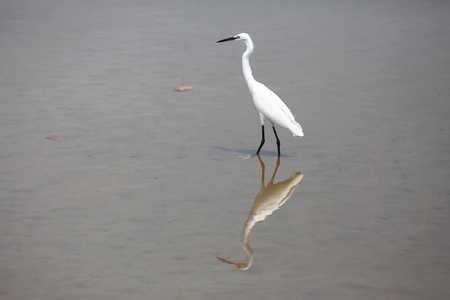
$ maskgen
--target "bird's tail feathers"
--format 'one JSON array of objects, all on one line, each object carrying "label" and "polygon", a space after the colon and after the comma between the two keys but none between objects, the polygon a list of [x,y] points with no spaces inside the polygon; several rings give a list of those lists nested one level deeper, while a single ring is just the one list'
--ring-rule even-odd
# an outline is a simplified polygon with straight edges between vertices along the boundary
[{"label": "bird's tail feathers", "polygon": [[294,136],[296,136],[303,137],[304,135],[302,128],[299,123],[296,122],[289,128],[293,135]]}]

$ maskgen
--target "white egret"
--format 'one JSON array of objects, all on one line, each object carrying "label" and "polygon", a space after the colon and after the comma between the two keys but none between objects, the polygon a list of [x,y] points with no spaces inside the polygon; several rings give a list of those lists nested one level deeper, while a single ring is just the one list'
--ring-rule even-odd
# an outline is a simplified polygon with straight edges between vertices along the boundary
[{"label": "white egret", "polygon": [[242,65],[244,77],[247,83],[250,92],[253,98],[254,104],[259,112],[262,129],[262,137],[261,142],[256,154],[258,154],[265,142],[264,124],[266,119],[270,121],[276,138],[278,152],[278,156],[280,156],[280,142],[275,127],[277,125],[290,130],[294,136],[302,137],[304,134],[302,128],[298,122],[296,122],[294,116],[282,100],[273,92],[263,84],[255,80],[252,74],[249,62],[249,58],[253,52],[254,45],[250,37],[247,33],[241,33],[232,37],[217,41],[217,43],[236,40],[239,41],[244,41],[246,45],[246,50],[243,54],[242,59]]}]

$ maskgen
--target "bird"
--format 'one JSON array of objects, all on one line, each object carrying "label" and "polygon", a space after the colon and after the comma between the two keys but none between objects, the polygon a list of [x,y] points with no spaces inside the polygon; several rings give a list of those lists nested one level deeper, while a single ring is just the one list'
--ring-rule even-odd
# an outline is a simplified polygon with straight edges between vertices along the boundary
[{"label": "bird", "polygon": [[275,125],[288,129],[295,136],[303,137],[304,135],[301,125],[296,121],[294,116],[284,102],[271,90],[263,84],[255,80],[253,76],[249,61],[249,59],[254,49],[254,44],[249,34],[245,33],[240,33],[240,34],[217,41],[219,43],[230,41],[244,41],[246,45],[246,50],[242,56],[242,64],[243,74],[253,99],[253,102],[256,108],[259,112],[261,124],[262,138],[256,153],[258,155],[265,142],[265,133],[264,126],[266,118],[271,123],[276,139],[278,153],[278,157],[280,157],[280,141],[278,137]]}]

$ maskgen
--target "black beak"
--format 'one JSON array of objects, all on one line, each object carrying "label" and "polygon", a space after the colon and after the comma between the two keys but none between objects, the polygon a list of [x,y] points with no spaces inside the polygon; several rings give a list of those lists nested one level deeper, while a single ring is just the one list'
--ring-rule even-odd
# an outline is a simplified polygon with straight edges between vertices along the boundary
[{"label": "black beak", "polygon": [[217,41],[217,43],[219,43],[229,41],[235,40],[238,38],[236,37],[231,37],[224,39]]}]

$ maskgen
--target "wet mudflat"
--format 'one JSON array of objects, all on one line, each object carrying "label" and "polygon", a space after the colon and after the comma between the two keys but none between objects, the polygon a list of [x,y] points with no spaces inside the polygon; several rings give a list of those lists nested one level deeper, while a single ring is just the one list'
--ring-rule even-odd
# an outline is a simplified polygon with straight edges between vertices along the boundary
[{"label": "wet mudflat", "polygon": [[[449,237],[450,220],[450,100],[450,41],[450,4],[445,1],[330,1],[223,3],[192,2],[100,1],[4,1],[0,6],[0,299],[329,299],[445,299],[450,297],[450,246]],[[242,43],[215,44],[217,40],[243,32],[251,33],[256,49],[250,60],[255,78],[274,90],[289,106],[305,130],[305,138],[299,139],[279,128],[282,156],[277,166],[275,138],[268,129],[261,157],[241,158],[255,152],[260,140],[259,116],[252,103],[241,72]],[[182,76],[192,90],[176,92]]]}]

